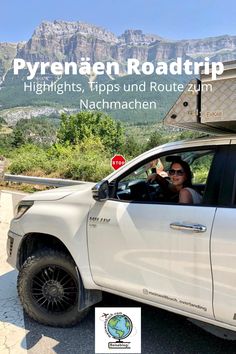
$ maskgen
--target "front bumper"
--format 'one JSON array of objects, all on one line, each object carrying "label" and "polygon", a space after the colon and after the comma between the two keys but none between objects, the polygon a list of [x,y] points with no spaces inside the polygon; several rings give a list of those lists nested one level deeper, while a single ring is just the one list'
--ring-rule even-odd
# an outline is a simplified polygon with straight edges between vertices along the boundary
[{"label": "front bumper", "polygon": [[18,268],[18,251],[20,244],[22,240],[22,236],[20,236],[10,230],[9,230],[8,234],[7,245],[7,257],[8,255],[7,261],[12,267],[17,268]]}]

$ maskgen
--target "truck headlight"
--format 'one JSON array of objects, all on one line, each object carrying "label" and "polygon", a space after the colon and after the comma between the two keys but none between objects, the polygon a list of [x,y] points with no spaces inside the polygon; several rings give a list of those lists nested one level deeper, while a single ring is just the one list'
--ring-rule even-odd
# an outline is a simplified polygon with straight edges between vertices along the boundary
[{"label": "truck headlight", "polygon": [[34,203],[33,201],[22,201],[17,205],[14,218],[17,219],[21,218]]}]

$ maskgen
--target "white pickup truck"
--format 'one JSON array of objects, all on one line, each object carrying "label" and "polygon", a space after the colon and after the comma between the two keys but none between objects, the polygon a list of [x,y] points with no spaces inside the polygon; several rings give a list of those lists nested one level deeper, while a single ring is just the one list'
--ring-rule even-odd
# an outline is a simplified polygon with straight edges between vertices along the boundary
[{"label": "white pickup truck", "polygon": [[[101,300],[103,292],[113,293],[230,330],[236,331],[236,135],[221,136],[167,144],[150,150],[128,163],[96,185],[91,183],[36,193],[23,199],[19,204],[8,234],[8,262],[19,270],[18,283],[19,297],[24,308],[31,317],[44,324],[55,326],[69,326],[75,324],[86,314],[89,307]],[[189,164],[194,177],[193,186],[202,196],[201,204],[179,203],[166,198],[164,189],[157,183],[150,183],[147,177],[148,168],[153,160],[159,159],[167,172],[172,160],[181,158]],[[181,109],[172,109],[167,119],[178,121],[182,109],[187,111],[182,115],[199,120],[199,113],[190,109],[187,95],[177,103]],[[234,130],[236,121],[227,124],[227,129]],[[221,124],[224,112],[218,113]],[[215,115],[207,113],[207,117]]]},{"label": "white pickup truck", "polygon": [[[136,300],[219,326],[236,331],[236,242],[235,238],[236,222],[236,136],[222,136],[213,138],[202,138],[197,140],[167,144],[153,149],[134,159],[96,185],[90,183],[37,193],[26,197],[19,204],[15,218],[11,222],[8,238],[8,262],[19,269],[18,288],[20,298],[26,312],[36,320],[47,325],[60,326],[74,325],[86,312],[89,306],[101,300],[102,290]],[[188,162],[194,175],[193,185],[203,196],[201,204],[182,204],[166,201],[159,185],[148,182],[146,173],[149,162],[160,157],[166,171],[170,160],[177,156]]]}]

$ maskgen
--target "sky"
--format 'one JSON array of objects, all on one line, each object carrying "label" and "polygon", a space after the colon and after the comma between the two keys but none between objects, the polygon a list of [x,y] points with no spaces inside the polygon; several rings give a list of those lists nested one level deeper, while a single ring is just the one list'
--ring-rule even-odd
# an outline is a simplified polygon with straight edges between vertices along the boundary
[{"label": "sky", "polygon": [[227,34],[236,35],[236,0],[230,0],[121,0],[19,0],[0,0],[0,42],[16,42],[29,40],[35,28],[43,21],[63,20],[66,21],[80,21],[100,26],[109,30],[117,35],[121,35],[126,29],[141,29],[145,33],[156,34],[169,39],[183,39],[202,38]]}]

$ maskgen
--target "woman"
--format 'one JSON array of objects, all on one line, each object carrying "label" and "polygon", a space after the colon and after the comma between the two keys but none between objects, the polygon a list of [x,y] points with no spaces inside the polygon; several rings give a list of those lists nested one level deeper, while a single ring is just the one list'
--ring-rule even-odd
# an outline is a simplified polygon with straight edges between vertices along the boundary
[{"label": "woman", "polygon": [[155,180],[159,183],[163,190],[167,198],[167,201],[175,201],[180,203],[191,204],[199,204],[202,200],[202,196],[198,192],[193,189],[192,182],[192,174],[188,163],[180,159],[172,162],[168,174],[170,179],[169,183],[166,178],[163,178],[159,175],[155,173],[149,176],[148,180],[151,181]]},{"label": "woman", "polygon": [[171,183],[170,187],[173,191],[178,192],[179,196],[179,203],[193,204],[197,204],[201,203],[202,199],[202,197],[197,191],[193,189],[192,182],[192,174],[189,166],[188,163],[182,160],[178,160],[180,161],[172,162],[172,163],[169,170],[169,175]]}]

